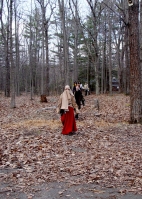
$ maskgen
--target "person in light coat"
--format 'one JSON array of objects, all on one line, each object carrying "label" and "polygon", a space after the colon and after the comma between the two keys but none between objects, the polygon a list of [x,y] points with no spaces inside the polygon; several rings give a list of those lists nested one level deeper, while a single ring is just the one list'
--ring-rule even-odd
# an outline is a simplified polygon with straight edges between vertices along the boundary
[{"label": "person in light coat", "polygon": [[85,92],[85,97],[88,93],[89,88],[87,83],[85,83],[83,88]]},{"label": "person in light coat", "polygon": [[74,134],[77,130],[77,128],[75,119],[74,110],[76,114],[80,113],[80,111],[79,111],[76,103],[75,98],[69,86],[70,85],[66,85],[63,93],[60,95],[57,107],[57,113],[61,113],[61,121],[63,125],[62,134],[66,135],[70,135]]}]

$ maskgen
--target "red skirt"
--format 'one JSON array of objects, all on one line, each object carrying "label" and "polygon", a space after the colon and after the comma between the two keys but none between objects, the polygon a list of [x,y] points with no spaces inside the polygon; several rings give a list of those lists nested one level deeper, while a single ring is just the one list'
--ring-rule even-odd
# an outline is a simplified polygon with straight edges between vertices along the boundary
[{"label": "red skirt", "polygon": [[73,107],[69,107],[69,111],[68,111],[61,116],[61,121],[63,125],[62,134],[65,134],[66,135],[72,132],[78,131],[77,130],[76,123],[74,114],[74,110]]}]

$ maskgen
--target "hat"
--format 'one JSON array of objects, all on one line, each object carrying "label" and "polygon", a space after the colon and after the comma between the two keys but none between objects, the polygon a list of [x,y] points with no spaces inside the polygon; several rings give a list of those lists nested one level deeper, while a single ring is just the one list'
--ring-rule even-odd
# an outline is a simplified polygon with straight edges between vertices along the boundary
[{"label": "hat", "polygon": [[71,86],[67,85],[65,86],[65,90],[69,89],[70,91],[70,87]]}]

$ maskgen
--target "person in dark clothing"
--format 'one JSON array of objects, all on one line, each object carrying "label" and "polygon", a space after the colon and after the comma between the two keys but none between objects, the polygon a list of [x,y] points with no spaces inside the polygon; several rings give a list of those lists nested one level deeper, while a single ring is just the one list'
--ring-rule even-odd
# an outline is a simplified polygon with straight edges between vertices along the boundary
[{"label": "person in dark clothing", "polygon": [[82,97],[82,93],[79,88],[80,87],[76,86],[75,99],[78,106],[78,109],[81,109],[81,103]]},{"label": "person in dark clothing", "polygon": [[75,94],[76,90],[77,82],[74,82],[73,89],[73,94]]},{"label": "person in dark clothing", "polygon": [[[80,86],[76,86],[76,91],[74,95],[75,95],[76,105],[77,103],[78,109],[81,109],[81,101],[83,106],[84,106],[84,100],[82,99],[84,99],[81,91],[79,87]],[[77,115],[76,113],[75,118],[78,119],[78,114]]]}]

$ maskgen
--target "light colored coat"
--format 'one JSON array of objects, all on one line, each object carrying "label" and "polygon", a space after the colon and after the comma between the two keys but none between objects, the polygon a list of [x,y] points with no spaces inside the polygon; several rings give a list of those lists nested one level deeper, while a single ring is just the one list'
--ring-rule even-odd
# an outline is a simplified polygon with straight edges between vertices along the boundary
[{"label": "light colored coat", "polygon": [[69,90],[65,90],[60,96],[59,101],[57,107],[57,113],[61,112],[60,111],[60,109],[65,109],[63,110],[68,111],[68,106],[70,106],[74,108],[76,113],[80,113],[80,110],[79,112],[78,107],[75,100],[74,96]]},{"label": "light colored coat", "polygon": [[83,88],[84,90],[88,90],[88,85],[89,84],[85,83]]}]

